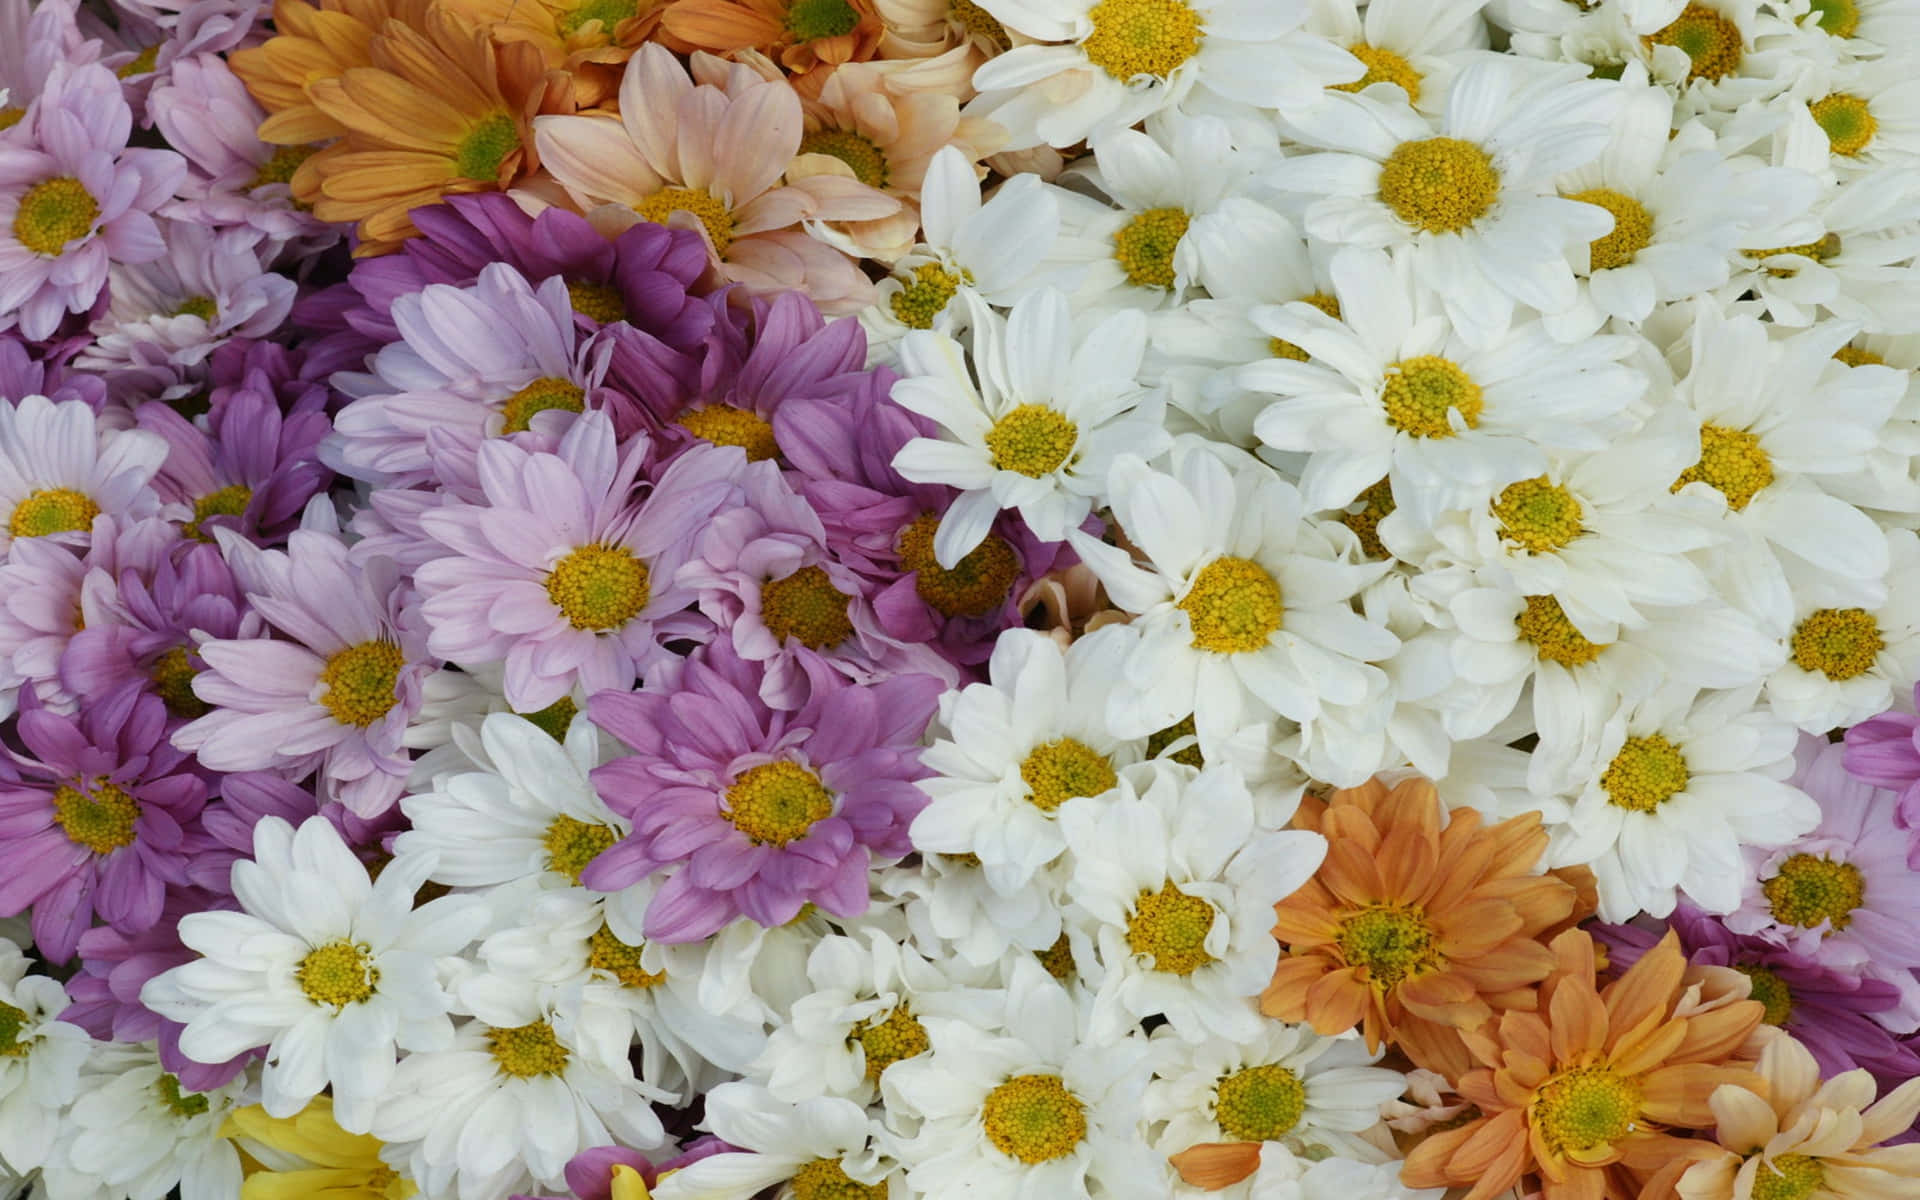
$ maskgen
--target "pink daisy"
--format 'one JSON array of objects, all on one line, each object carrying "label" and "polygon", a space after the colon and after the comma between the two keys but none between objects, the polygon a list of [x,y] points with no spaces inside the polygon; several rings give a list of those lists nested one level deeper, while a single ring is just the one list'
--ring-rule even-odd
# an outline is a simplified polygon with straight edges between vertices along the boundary
[{"label": "pink daisy", "polygon": [[12,405],[0,403],[0,554],[6,553],[16,538],[47,537],[72,544],[84,543],[96,517],[103,514],[134,519],[157,515],[161,503],[149,482],[166,457],[166,443],[153,434],[137,430],[100,430],[92,407],[79,399],[57,403],[33,394]]},{"label": "pink daisy", "polygon": [[7,95],[0,107],[0,142],[30,140],[33,127],[24,121],[26,111],[43,90],[56,64],[74,64],[98,60],[102,48],[99,42],[87,38],[76,23],[77,0],[0,0],[0,91]]}]

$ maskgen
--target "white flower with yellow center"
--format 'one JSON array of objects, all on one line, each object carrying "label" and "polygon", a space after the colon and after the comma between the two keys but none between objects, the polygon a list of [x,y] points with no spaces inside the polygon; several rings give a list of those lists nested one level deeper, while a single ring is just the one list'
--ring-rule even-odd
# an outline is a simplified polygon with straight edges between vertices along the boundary
[{"label": "white flower with yellow center", "polygon": [[1153,1140],[1156,1148],[1173,1155],[1196,1144],[1229,1142],[1282,1143],[1295,1151],[1374,1161],[1385,1157],[1379,1148],[1356,1136],[1380,1125],[1382,1106],[1399,1098],[1408,1084],[1401,1072],[1371,1065],[1379,1060],[1357,1037],[1331,1038],[1315,1034],[1310,1028],[1266,1020],[1257,1035],[1237,1040],[1211,1038],[1197,1043],[1183,1040],[1168,1026],[1154,1032],[1154,1078],[1145,1092],[1143,1110],[1148,1122],[1167,1122]]},{"label": "white flower with yellow center", "polygon": [[1842,180],[1920,164],[1920,80],[1915,80],[1903,58],[1807,67],[1783,100],[1788,116],[1787,138],[1824,144],[1832,171]]},{"label": "white flower with yellow center", "polygon": [[858,919],[831,918],[809,906],[785,926],[767,927],[752,921],[734,921],[707,942],[705,968],[699,980],[698,999],[712,1011],[756,1019],[767,1025],[785,1024],[795,1003],[813,991],[806,970],[808,955],[823,938],[844,932],[856,937],[865,928],[878,929],[897,944],[908,941],[909,929],[905,916],[884,892],[875,891],[869,911]]},{"label": "white flower with yellow center", "polygon": [[767,1193],[788,1200],[881,1200],[906,1193],[898,1164],[874,1144],[879,1131],[865,1109],[846,1099],[821,1096],[790,1103],[749,1082],[728,1082],[708,1093],[702,1126],[734,1149],[700,1159],[665,1175],[651,1193],[654,1200],[748,1200]]},{"label": "white flower with yellow center", "polygon": [[1166,760],[1127,768],[1132,794],[1064,809],[1060,819],[1074,863],[1066,888],[1073,905],[1067,913],[1080,974],[1095,990],[1088,1035],[1096,1041],[1116,1040],[1146,1017],[1163,1015],[1177,1034],[1192,1042],[1215,1036],[1238,1040],[1256,1037],[1267,1022],[1251,1001],[1270,981],[1280,950],[1271,935],[1272,907],[1311,877],[1325,856],[1325,840],[1313,832],[1264,830],[1256,825],[1252,796],[1231,766],[1200,770]]},{"label": "white flower with yellow center", "polygon": [[988,880],[982,864],[975,855],[945,855],[923,852],[916,866],[890,868],[880,873],[879,888],[905,917],[914,944],[930,958],[951,955],[972,968],[991,967],[1013,952],[1040,953],[1066,945],[1060,913],[1064,885],[1059,867],[1045,868],[1012,893],[999,892]]},{"label": "white flower with yellow center", "polygon": [[350,1132],[367,1133],[374,1110],[394,1078],[396,1047],[415,1052],[444,1046],[452,1037],[448,997],[437,980],[436,958],[461,952],[490,918],[483,900],[451,895],[414,907],[414,897],[433,865],[428,858],[387,865],[376,883],[326,818],[310,817],[296,830],[283,819],[269,815],[254,826],[253,856],[232,865],[232,891],[242,910],[187,914],[179,923],[180,940],[202,957],[149,979],[141,991],[141,1004],[183,1025],[180,1051],[197,1062],[220,1064],[258,1046],[268,1049],[261,1081],[263,1107],[273,1116],[290,1117],[324,1089],[331,1088],[337,1121]]},{"label": "white flower with yellow center", "polygon": [[1920,40],[1920,11],[1908,0],[1787,0],[1785,5],[1802,29],[1817,30],[1826,35],[1840,56],[1872,58],[1906,50]]},{"label": "white flower with yellow center", "polygon": [[1761,0],[1639,0],[1639,20],[1617,20],[1612,29],[1619,56],[1644,65],[1654,81],[1676,95],[1682,117],[1700,114],[1721,117],[1754,102],[1772,100],[1785,86],[1802,56],[1794,52],[1796,43],[1808,40]]},{"label": "white flower with yellow center", "polygon": [[1120,609],[1133,613],[1106,708],[1107,727],[1118,736],[1150,736],[1191,716],[1201,755],[1217,759],[1216,747],[1244,727],[1276,714],[1309,729],[1321,717],[1360,734],[1325,745],[1330,769],[1353,785],[1382,765],[1387,679],[1376,663],[1393,655],[1401,643],[1390,631],[1354,612],[1353,597],[1387,570],[1388,564],[1346,562],[1305,512],[1298,492],[1261,463],[1231,469],[1202,444],[1176,446],[1172,474],[1161,474],[1131,455],[1116,462],[1110,487],[1113,510],[1124,535],[1145,557],[1139,564],[1125,551],[1075,530],[1069,540]]},{"label": "white flower with yellow center", "polygon": [[1893,416],[1880,432],[1876,446],[1862,458],[1853,474],[1829,476],[1822,483],[1829,494],[1875,512],[1883,524],[1913,524],[1911,514],[1920,513],[1920,332],[1900,335],[1861,334],[1833,353],[1835,358],[1851,366],[1887,366],[1903,373],[1907,383],[1904,397],[1895,407]]},{"label": "white flower with yellow center", "polygon": [[1289,109],[1312,104],[1323,87],[1359,79],[1366,69],[1358,60],[1326,39],[1300,29],[1309,12],[1305,0],[975,0],[1023,43],[981,65],[972,81],[979,94],[967,113],[987,117],[1009,131],[1008,150],[1043,145],[1068,148],[1098,130],[1128,128],[1156,111],[1181,104],[1196,85],[1224,99],[1261,108]]},{"label": "white flower with yellow center", "polygon": [[241,1159],[223,1129],[249,1083],[244,1074],[206,1093],[192,1092],[162,1068],[153,1044],[108,1043],[100,1046],[83,1081],[83,1092],[71,1107],[47,1173],[52,1195],[108,1192],[134,1200],[161,1200],[177,1185],[181,1200],[233,1200],[242,1185]]},{"label": "white flower with yellow center", "polygon": [[906,1166],[910,1193],[928,1200],[968,1200],[976,1196],[1098,1196],[1110,1200],[1165,1200],[1171,1171],[1138,1135],[1140,1100],[1148,1075],[1146,1039],[1136,1031],[1111,1042],[1091,1039],[1083,1008],[1033,959],[1014,959],[999,1019],[988,1028],[961,1021],[928,1020],[931,1052],[890,1069],[882,1084],[887,1111],[896,1121],[894,1151]]},{"label": "white flower with yellow center", "polygon": [[1897,697],[1906,697],[1920,674],[1920,539],[1911,529],[1887,529],[1891,566],[1884,579],[1884,598],[1877,603],[1861,603],[1859,589],[1832,589],[1825,578],[1790,565],[1789,580],[1795,600],[1795,622],[1791,629],[1776,631],[1784,643],[1786,659],[1767,680],[1766,697],[1774,713],[1817,735],[1859,723],[1890,708]]},{"label": "white flower with yellow center", "polygon": [[1728,913],[1738,906],[1746,874],[1742,846],[1778,847],[1811,830],[1821,817],[1813,798],[1789,783],[1798,733],[1792,725],[1756,707],[1757,687],[1702,693],[1683,685],[1665,687],[1637,705],[1617,711],[1589,742],[1590,749],[1573,768],[1579,777],[1568,793],[1576,796],[1564,825],[1550,820],[1549,866],[1588,865],[1599,882],[1599,917],[1609,922],[1623,922],[1642,912],[1660,918],[1674,911],[1678,891],[1707,912]]},{"label": "white flower with yellow center", "polygon": [[0,1166],[25,1174],[43,1165],[62,1127],[62,1114],[79,1092],[82,1072],[94,1047],[84,1028],[57,1019],[69,1001],[59,981],[45,975],[27,975],[31,962],[16,944],[0,937]]},{"label": "white flower with yellow center", "polygon": [[1313,14],[1306,25],[1310,31],[1324,35],[1361,60],[1368,72],[1357,81],[1335,85],[1336,90],[1348,92],[1388,86],[1398,89],[1403,99],[1425,114],[1436,115],[1444,111],[1445,98],[1454,76],[1476,51],[1484,51],[1488,44],[1487,25],[1480,10],[1484,0],[1439,4],[1419,0],[1312,0]]},{"label": "white flower with yellow center", "polygon": [[1113,658],[1128,641],[1117,627],[1085,636],[1064,650],[1046,634],[1024,629],[1007,630],[997,641],[988,664],[988,680],[943,695],[933,743],[920,761],[933,775],[917,784],[932,800],[914,819],[911,832],[916,849],[947,855],[974,855],[990,887],[1012,896],[1066,849],[1057,821],[1062,806],[1079,797],[1102,797],[1121,785],[1117,769],[1142,758],[1142,736],[1118,738],[1108,732],[1105,707],[1113,685]]},{"label": "white flower with yellow center", "polygon": [[892,465],[912,482],[944,484],[962,490],[942,518],[933,540],[936,560],[949,569],[980,544],[1001,509],[1015,509],[1037,537],[1058,541],[1090,515],[1096,498],[1104,500],[1107,470],[1119,452],[1154,454],[1165,444],[1163,397],[1136,382],[1146,343],[1144,316],[1131,310],[1111,314],[1078,338],[1066,295],[1049,287],[1022,297],[1004,319],[971,297],[971,355],[951,336],[935,331],[914,331],[900,342],[901,378],[891,393],[895,403],[940,425],[945,438],[915,438],[897,452]]},{"label": "white flower with yellow center", "polygon": [[1327,150],[1290,157],[1266,172],[1267,183],[1311,198],[1304,223],[1312,236],[1371,249],[1411,246],[1416,277],[1433,289],[1453,326],[1473,346],[1496,343],[1520,303],[1547,314],[1570,308],[1578,295],[1567,250],[1607,235],[1612,223],[1604,212],[1557,195],[1554,178],[1591,161],[1604,150],[1618,91],[1609,83],[1586,79],[1584,67],[1485,56],[1459,74],[1437,127],[1408,105],[1381,100],[1377,93],[1329,94],[1321,107],[1289,114],[1296,138]]}]

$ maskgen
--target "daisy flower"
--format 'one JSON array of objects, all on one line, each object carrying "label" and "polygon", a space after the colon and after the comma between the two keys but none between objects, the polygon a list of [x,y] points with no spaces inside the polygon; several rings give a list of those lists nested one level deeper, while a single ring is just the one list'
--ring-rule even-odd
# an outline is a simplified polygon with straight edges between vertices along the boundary
[{"label": "daisy flower", "polygon": [[973,85],[981,94],[968,110],[986,115],[1009,131],[1008,150],[1043,145],[1066,148],[1101,130],[1127,128],[1155,112],[1182,104],[1196,86],[1226,100],[1266,108],[1290,109],[1312,104],[1324,86],[1360,79],[1364,65],[1326,40],[1300,29],[1308,14],[1306,3],[1234,0],[977,0],[977,5],[1023,43],[989,60],[974,73]]},{"label": "daisy flower", "polygon": [[[1920,720],[1909,713],[1893,710],[1876,716],[1848,730],[1845,737],[1846,752],[1845,767],[1853,777],[1877,786],[1896,790],[1900,796],[1898,811],[1901,826],[1911,829],[1920,825]],[[1910,865],[1920,861],[1920,852],[1910,852]],[[1920,685],[1916,685],[1913,699],[1920,703]],[[1902,695],[1900,708],[1906,708],[1908,697]]]},{"label": "daisy flower", "polygon": [[665,1175],[652,1191],[653,1200],[747,1200],[764,1194],[787,1200],[816,1196],[883,1197],[904,1186],[898,1166],[872,1145],[879,1132],[867,1112],[849,1100],[821,1095],[790,1103],[748,1082],[729,1082],[708,1092],[703,1126],[733,1149],[713,1154]]},{"label": "daisy flower", "polygon": [[166,404],[144,404],[135,412],[137,425],[166,439],[169,456],[153,482],[163,501],[191,509],[192,517],[182,528],[188,537],[211,542],[213,527],[224,525],[256,542],[278,542],[291,532],[309,501],[329,483],[332,475],[317,459],[317,448],[330,430],[330,423],[319,405],[299,406],[286,413],[275,396],[264,389],[248,386],[229,391],[223,404],[205,418],[205,432]]},{"label": "daisy flower", "polygon": [[32,126],[23,127],[26,111],[45,87],[57,66],[98,60],[104,46],[81,30],[76,17],[80,6],[76,0],[48,0],[34,5],[22,0],[10,0],[0,7],[0,47],[0,90],[8,94],[0,104],[0,136],[24,141],[32,136]]},{"label": "daisy flower", "polygon": [[1882,60],[1835,67],[1814,67],[1803,74],[1789,95],[1806,106],[1792,109],[1786,137],[1813,137],[1826,141],[1835,174],[1842,179],[1920,164],[1920,86],[1896,61]]},{"label": "daisy flower", "polygon": [[83,1179],[86,1184],[137,1200],[161,1200],[177,1185],[182,1200],[232,1200],[242,1188],[241,1159],[223,1129],[246,1082],[238,1079],[207,1092],[188,1091],[178,1078],[164,1070],[152,1048],[114,1043],[95,1054],[50,1168]]},{"label": "daisy flower", "polygon": [[1547,314],[1564,311],[1578,298],[1567,251],[1606,235],[1611,227],[1605,212],[1556,195],[1552,180],[1602,154],[1615,105],[1612,85],[1582,78],[1585,69],[1486,56],[1461,72],[1453,84],[1438,130],[1412,108],[1364,94],[1330,94],[1322,108],[1295,115],[1298,138],[1328,151],[1292,156],[1267,171],[1266,182],[1282,190],[1316,196],[1306,209],[1305,228],[1316,237],[1366,248],[1411,247],[1414,275],[1437,294],[1451,324],[1468,344],[1481,349],[1496,343],[1511,321],[1517,302]]},{"label": "daisy flower", "polygon": [[1177,454],[1172,475],[1158,473],[1130,453],[1118,459],[1106,487],[1120,526],[1145,562],[1077,530],[1069,540],[1119,608],[1135,614],[1105,716],[1116,736],[1148,736],[1191,716],[1203,756],[1244,726],[1272,712],[1307,727],[1323,717],[1362,729],[1358,739],[1331,739],[1310,749],[1336,774],[1363,778],[1379,765],[1379,723],[1371,716],[1386,698],[1387,678],[1374,663],[1392,656],[1401,643],[1392,633],[1352,611],[1352,597],[1384,572],[1387,565],[1346,563],[1304,512],[1298,492],[1263,466],[1229,467],[1203,448],[1189,447]]},{"label": "daisy flower", "polygon": [[1798,19],[1803,27],[1817,28],[1835,41],[1847,53],[1865,58],[1881,55],[1900,46],[1910,44],[1909,38],[1920,32],[1920,16],[1903,0],[1809,0]]},{"label": "daisy flower", "polygon": [[347,1131],[365,1133],[393,1078],[397,1049],[422,1050],[445,1046],[452,1035],[447,998],[436,981],[434,959],[464,949],[489,918],[485,905],[475,897],[443,897],[415,907],[415,893],[424,879],[418,865],[383,869],[377,884],[325,818],[308,818],[297,829],[278,817],[265,817],[253,828],[254,856],[233,865],[232,884],[242,911],[193,913],[180,920],[180,938],[202,957],[157,976],[141,989],[142,1004],[184,1025],[180,1049],[199,1062],[221,1062],[257,1045],[269,1048],[260,1084],[268,1113],[291,1118],[325,1088],[331,1087],[336,1116]]},{"label": "daisy flower", "polygon": [[823,87],[839,76],[839,66],[871,60],[879,50],[883,26],[872,0],[668,0],[660,13],[660,29],[687,49],[731,57],[753,50],[774,59],[793,76],[794,86],[809,95],[821,95]]},{"label": "daisy flower", "polygon": [[1474,51],[1486,49],[1488,40],[1480,3],[1435,6],[1416,0],[1375,0],[1362,6],[1353,0],[1315,0],[1306,28],[1344,47],[1366,67],[1366,74],[1354,81],[1334,85],[1334,91],[1357,92],[1383,84],[1399,89],[1408,104],[1431,116],[1441,115],[1453,77]]},{"label": "daisy flower", "polygon": [[28,975],[31,960],[11,941],[0,937],[0,1050],[0,1132],[0,1163],[25,1173],[42,1165],[57,1142],[62,1123],[61,1115],[79,1094],[82,1073],[95,1047],[84,1029],[59,1019],[68,1004],[67,995],[58,980],[42,974]]},{"label": "daisy flower", "polygon": [[1908,529],[1887,530],[1891,566],[1884,580],[1884,600],[1863,606],[1845,603],[1855,595],[1822,596],[1823,581],[1804,579],[1796,566],[1789,566],[1789,586],[1794,595],[1796,622],[1786,639],[1787,658],[1767,681],[1767,699],[1773,711],[1813,734],[1855,725],[1889,708],[1895,695],[1920,676],[1920,538]]},{"label": "daisy flower", "polygon": [[53,401],[44,396],[28,395],[12,403],[0,402],[0,511],[8,514],[0,531],[0,554],[4,554],[16,538],[51,537],[67,543],[84,543],[96,517],[104,515],[137,519],[159,514],[159,501],[149,484],[166,457],[166,443],[149,432],[101,429],[93,409],[82,400]]},{"label": "daisy flower", "polygon": [[972,967],[990,967],[1003,962],[1012,950],[1054,955],[1062,980],[1072,976],[1071,948],[1062,926],[1063,880],[1058,869],[1042,872],[1011,893],[996,890],[971,858],[922,852],[914,867],[886,869],[877,879],[878,890],[900,909],[915,944],[928,958],[951,955]]}]

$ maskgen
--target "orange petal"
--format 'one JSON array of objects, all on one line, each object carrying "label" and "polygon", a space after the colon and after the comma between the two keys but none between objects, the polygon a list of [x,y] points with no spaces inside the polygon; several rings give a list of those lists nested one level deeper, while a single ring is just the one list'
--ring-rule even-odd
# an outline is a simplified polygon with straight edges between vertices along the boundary
[{"label": "orange petal", "polygon": [[1614,1030],[1631,1030],[1652,1015],[1664,1016],[1672,1010],[1686,964],[1676,933],[1670,929],[1657,946],[1646,953],[1623,975],[1601,992]]},{"label": "orange petal", "polygon": [[1703,1128],[1714,1123],[1710,1100],[1713,1090],[1725,1083],[1745,1087],[1761,1093],[1765,1086],[1761,1076],[1747,1070],[1696,1063],[1688,1063],[1656,1070],[1642,1077],[1642,1111],[1649,1117],[1664,1124],[1688,1128]]},{"label": "orange petal", "polygon": [[1305,1019],[1307,997],[1310,987],[1336,966],[1331,959],[1316,955],[1282,957],[1277,965],[1272,979],[1259,998],[1262,1014],[1281,1020],[1298,1023]]},{"label": "orange petal", "polygon": [[1580,981],[1570,979],[1554,990],[1549,1005],[1552,1048],[1555,1060],[1564,1063],[1575,1062],[1600,1053],[1605,1046],[1608,1031],[1607,1012],[1596,992]]},{"label": "orange petal", "polygon": [[1308,989],[1305,1001],[1306,1019],[1318,1033],[1328,1036],[1337,1035],[1353,1028],[1367,1015],[1372,999],[1370,986],[1360,981],[1358,969],[1349,967],[1327,973],[1313,983]]},{"label": "orange petal", "polygon": [[1169,1161],[1186,1184],[1211,1191],[1226,1188],[1254,1174],[1259,1166],[1261,1145],[1256,1142],[1198,1144],[1170,1157]]}]

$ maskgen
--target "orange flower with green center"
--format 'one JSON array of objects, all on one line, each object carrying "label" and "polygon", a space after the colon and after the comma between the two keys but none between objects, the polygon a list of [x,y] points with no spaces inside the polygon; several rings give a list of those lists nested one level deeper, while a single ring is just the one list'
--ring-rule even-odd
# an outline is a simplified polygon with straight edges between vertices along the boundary
[{"label": "orange flower with green center", "polygon": [[1444,1073],[1468,1065],[1460,1034],[1510,1008],[1531,1006],[1533,986],[1551,970],[1554,959],[1540,939],[1592,911],[1591,885],[1585,872],[1535,873],[1548,839],[1535,813],[1487,827],[1473,810],[1444,811],[1432,784],[1416,777],[1390,787],[1378,780],[1319,799],[1307,797],[1293,824],[1325,835],[1329,854],[1314,879],[1276,906],[1275,932],[1284,953],[1261,1001],[1262,1012],[1282,1020],[1307,1023],[1328,1036],[1361,1026],[1371,1049],[1391,1040],[1418,1064]]},{"label": "orange flower with green center", "polygon": [[1728,1061],[1761,1022],[1765,1006],[1748,998],[1677,1013],[1686,996],[1684,956],[1672,931],[1616,981],[1597,987],[1595,945],[1583,930],[1567,930],[1552,941],[1553,968],[1540,985],[1532,1012],[1515,1008],[1463,1036],[1474,1066],[1450,1078],[1456,1092],[1479,1110],[1475,1120],[1431,1135],[1410,1152],[1401,1175],[1409,1187],[1472,1186],[1465,1200],[1486,1200],[1534,1175],[1547,1200],[1638,1200],[1645,1176],[1695,1149],[1695,1144],[1667,1133],[1666,1128],[1705,1129],[1716,1123],[1709,1100],[1722,1085],[1760,1089],[1760,1077]]},{"label": "orange flower with green center", "polygon": [[870,0],[670,0],[660,17],[667,44],[680,51],[701,50],[728,56],[751,48],[774,58],[792,75],[794,84],[807,96],[817,96],[835,68],[845,63],[867,61],[878,54],[884,27]]}]

